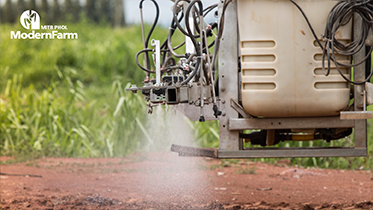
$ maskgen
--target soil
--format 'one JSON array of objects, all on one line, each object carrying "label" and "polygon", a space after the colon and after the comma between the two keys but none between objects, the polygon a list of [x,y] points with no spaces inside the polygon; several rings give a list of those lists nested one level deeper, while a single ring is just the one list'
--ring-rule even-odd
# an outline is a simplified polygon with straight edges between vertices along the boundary
[{"label": "soil", "polygon": [[[361,170],[335,170],[307,169],[290,166],[287,160],[282,160],[273,165],[245,160],[219,160],[202,158],[180,157],[173,153],[165,152],[161,153],[137,154],[124,158],[93,158],[87,159],[65,158],[46,158],[24,163],[16,163],[8,165],[1,165],[0,185],[1,209],[233,209],[361,209],[373,209],[373,179],[371,171]],[[1,161],[8,157],[0,157]],[[35,177],[31,175],[39,175],[43,177]],[[14,174],[23,175],[25,176],[14,176]]]}]

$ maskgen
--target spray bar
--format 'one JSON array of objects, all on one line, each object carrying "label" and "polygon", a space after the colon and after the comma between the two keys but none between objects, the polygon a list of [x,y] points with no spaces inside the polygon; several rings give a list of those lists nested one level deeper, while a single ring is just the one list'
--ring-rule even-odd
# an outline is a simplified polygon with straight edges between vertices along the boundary
[{"label": "spray bar", "polygon": [[217,158],[218,156],[218,150],[216,149],[197,148],[193,147],[183,146],[172,144],[171,147],[171,151],[176,152],[180,155],[179,156],[199,157],[206,157]]}]

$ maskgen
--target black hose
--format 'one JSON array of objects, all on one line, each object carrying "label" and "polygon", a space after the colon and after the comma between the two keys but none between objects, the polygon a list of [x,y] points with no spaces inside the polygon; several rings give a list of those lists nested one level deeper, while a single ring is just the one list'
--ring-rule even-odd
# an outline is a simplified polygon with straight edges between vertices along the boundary
[{"label": "black hose", "polygon": [[184,35],[189,37],[194,35],[190,34],[186,31],[184,29],[180,24],[177,19],[177,6],[179,2],[184,1],[189,3],[191,1],[185,0],[176,0],[174,4],[173,11],[173,16],[174,22],[175,22],[177,27]]},{"label": "black hose", "polygon": [[[174,21],[174,19],[172,19],[171,24],[170,30],[171,29],[173,29],[172,34],[172,36],[177,26],[176,25]],[[168,47],[167,44],[167,37],[166,40],[162,43],[161,48],[162,50],[162,48],[166,49]],[[181,22],[184,16],[185,15],[181,12],[180,18],[178,20],[179,24]]]},{"label": "black hose", "polygon": [[[156,10],[156,16],[154,20],[153,24],[149,32],[145,42],[145,46],[148,47],[148,45],[151,35],[153,32],[157,24],[159,17],[159,7],[156,1],[154,0],[149,0],[152,1],[155,6]],[[141,0],[139,6],[140,9],[142,9],[142,5],[145,0]]]},{"label": "black hose", "polygon": [[[176,28],[177,27],[174,21],[174,19],[172,19],[171,24],[170,30],[172,30],[171,35],[172,38],[172,34],[173,35]],[[160,48],[160,49],[164,49],[167,50],[168,46],[168,35],[166,39],[164,42],[163,42]],[[171,53],[172,54],[171,52],[164,52],[162,58],[162,65],[164,64],[167,54],[167,53]],[[184,42],[177,46],[177,47],[171,49],[175,50],[181,47],[185,44],[185,40]],[[184,16],[184,15],[181,11],[180,19],[179,17],[178,22],[182,21],[182,20]]]},{"label": "black hose", "polygon": [[[144,43],[145,48],[148,48],[148,46],[151,35],[153,32],[157,24],[159,17],[159,7],[156,1],[155,0],[151,0],[155,6],[156,10],[156,15],[152,26],[145,41],[145,45]],[[150,69],[150,62],[148,53],[147,52],[149,51],[143,51],[145,52],[145,56],[144,58],[146,61],[146,65],[147,63],[146,69],[141,66],[137,61],[137,63],[140,68],[144,70],[148,73],[153,72]],[[143,7],[143,2],[146,0],[141,0],[139,4],[139,9],[142,9]],[[137,57],[139,53],[136,56],[136,62],[138,58]],[[146,75],[149,76],[148,74]]]},{"label": "black hose", "polygon": [[203,12],[204,12],[204,16],[205,16],[215,8],[218,7],[218,4],[214,4],[212,5],[211,5],[206,8],[205,8]]},{"label": "black hose", "polygon": [[138,52],[137,53],[135,57],[136,63],[141,69],[148,73],[154,73],[156,72],[144,67],[140,64],[138,60],[138,56],[142,53],[146,53],[144,54],[147,55],[147,52],[152,51],[152,49],[144,49]]},{"label": "black hose", "polygon": [[[200,34],[193,34],[192,30],[200,31],[199,33],[203,33],[199,30],[198,25],[203,21],[203,17],[215,8],[217,7],[217,4],[212,5],[205,9],[203,9],[202,1],[198,0],[189,1],[191,0],[176,0],[173,11],[173,17],[168,35],[166,40],[162,43],[161,48],[162,62],[161,66],[163,67],[161,70],[162,73],[170,71],[177,69],[184,70],[179,66],[175,65],[176,63],[175,59],[172,56],[179,58],[187,58],[187,62],[188,64],[192,62],[189,67],[191,71],[186,79],[181,82],[181,85],[187,84],[191,79],[195,77],[200,68],[203,68],[201,54],[202,52],[198,43],[197,40],[200,36]],[[191,54],[180,55],[176,54],[174,50],[178,49],[186,43],[184,42],[179,45],[172,48],[171,39],[176,29],[179,29],[183,34],[191,39],[195,49],[195,53]],[[159,15],[159,8],[157,3],[153,0],[151,0],[154,4],[156,8],[156,15],[155,19],[146,39],[145,44],[146,48],[140,51],[136,55],[136,62],[138,66],[149,74],[151,73],[155,73],[155,71],[150,70],[150,62],[146,62],[149,64],[146,68],[139,63],[139,57],[143,52],[147,58],[149,53],[153,50],[148,48],[149,41],[151,36],[158,21]],[[181,15],[179,16],[180,12],[177,12],[177,7],[178,3],[183,1],[184,1],[190,4],[186,9],[185,14],[181,9]],[[217,42],[215,40],[207,46],[207,43],[204,43],[202,51],[204,51],[213,46]],[[194,26],[193,29],[190,26],[189,15],[193,15]],[[182,28],[180,23],[185,16],[185,25],[186,29]],[[142,7],[142,5],[145,0],[140,0],[140,10]],[[197,58],[195,62],[191,61],[196,58]]]},{"label": "black hose", "polygon": [[192,69],[192,73],[187,77],[189,78],[187,78],[181,82],[181,85],[187,84],[196,74],[197,72],[197,70],[200,66],[200,62],[197,61],[196,66],[194,67],[189,67]]},{"label": "black hose", "polygon": [[[177,5],[176,3],[180,1],[180,0],[176,2],[175,1],[174,7],[174,11],[173,9],[174,15],[174,17],[171,23],[171,25],[168,36],[167,37],[167,41],[166,43],[170,53],[174,56],[178,58],[185,58],[185,55],[180,55],[175,52],[173,47],[172,46],[171,39],[176,29],[177,25],[183,19],[184,15],[182,15],[178,20],[177,18],[176,9]],[[181,1],[185,1],[187,0],[183,0]],[[180,47],[184,44],[178,46],[180,46]],[[164,42],[162,45],[163,46]]]},{"label": "black hose", "polygon": [[198,57],[201,54],[197,51],[199,51],[199,47],[196,38],[200,37],[198,35],[194,36],[193,33],[192,29],[190,27],[189,17],[191,9],[193,8],[195,9],[197,8],[193,5],[197,3],[198,3],[199,9],[198,11],[197,9],[197,13],[199,16],[203,16],[203,6],[201,1],[199,0],[193,0],[189,5],[186,11],[185,18],[185,27],[190,35],[191,36],[189,36],[196,50],[197,54]]},{"label": "black hose", "polygon": [[[372,30],[373,20],[373,0],[368,0],[364,1],[360,0],[348,1],[341,1],[336,4],[329,13],[325,30],[324,38],[326,41],[325,46],[323,47],[314,31],[314,30],[306,15],[299,5],[292,0],[288,0],[291,2],[297,7],[306,21],[316,41],[323,52],[322,65],[325,70],[324,61],[325,56],[328,63],[328,69],[325,75],[328,75],[330,71],[330,65],[331,61],[335,63],[337,69],[341,76],[347,81],[353,84],[360,85],[369,81],[373,74],[372,70],[364,81],[356,82],[358,81],[353,81],[344,75],[339,66],[348,67],[355,67],[365,62],[369,57],[373,50],[371,46],[369,51],[363,59],[359,61],[354,61],[354,64],[346,64],[338,62],[336,58],[336,53],[345,56],[352,56],[359,52],[363,47],[368,36],[369,30]],[[358,39],[354,40],[346,45],[338,41],[335,36],[339,28],[345,25],[352,20],[354,13],[358,14],[362,19],[362,28],[361,35]]]},{"label": "black hose", "polygon": [[169,31],[169,33],[167,39],[167,43],[168,49],[171,53],[174,56],[178,58],[185,58],[185,55],[180,55],[176,53],[173,49],[171,42],[172,33],[173,34],[175,29],[172,29],[172,27]]},{"label": "black hose", "polygon": [[[146,53],[150,51],[153,51],[153,49],[144,49],[138,52],[137,53],[135,57],[136,63],[140,68],[148,73],[155,73],[155,71],[153,71],[144,67],[140,64],[138,60],[138,56],[143,53]],[[161,52],[167,52],[167,50],[161,50]]]}]

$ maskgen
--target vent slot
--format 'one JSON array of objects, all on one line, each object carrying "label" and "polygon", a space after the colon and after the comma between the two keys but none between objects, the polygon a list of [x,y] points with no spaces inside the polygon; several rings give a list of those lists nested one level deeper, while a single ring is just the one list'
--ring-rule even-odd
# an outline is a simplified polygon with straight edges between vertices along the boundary
[{"label": "vent slot", "polygon": [[[326,71],[327,70],[322,70],[322,68],[318,68],[314,69],[315,76],[316,75],[321,75],[321,76],[325,75]],[[339,71],[335,68],[331,68],[330,71],[330,75],[339,75]],[[342,68],[340,67],[341,72],[345,75],[349,74],[349,68]],[[326,67],[325,69],[327,69]]]},{"label": "vent slot", "polygon": [[[345,45],[349,43],[350,42],[352,41],[349,39],[338,39],[338,41]],[[314,46],[319,48],[319,45],[317,41],[315,39],[313,43],[314,45]],[[325,42],[321,40],[319,40],[322,46],[324,47],[325,46]]]},{"label": "vent slot", "polygon": [[259,40],[255,41],[242,41],[241,43],[241,47],[244,48],[271,48],[275,47],[276,44],[275,41],[271,40]]},{"label": "vent slot", "polygon": [[[350,60],[350,56],[346,56],[338,54],[335,54],[335,56],[338,61],[345,60],[349,61]],[[314,60],[317,61],[322,61],[322,53],[318,54],[320,53],[314,55]],[[325,59],[323,60],[327,60],[327,56],[325,54]],[[333,63],[335,62],[330,61]],[[332,58],[332,55],[331,56]]]},{"label": "vent slot", "polygon": [[245,83],[244,85],[244,89],[247,90],[274,90],[276,88],[276,84],[274,83]]},{"label": "vent slot", "polygon": [[317,89],[343,89],[348,88],[348,83],[346,82],[316,82],[314,86]]},{"label": "vent slot", "polygon": [[242,57],[242,61],[245,62],[272,62],[276,60],[276,59],[275,55],[271,54],[267,55],[243,55]]},{"label": "vent slot", "polygon": [[274,76],[276,74],[276,70],[274,69],[243,69],[243,75],[246,76]]}]

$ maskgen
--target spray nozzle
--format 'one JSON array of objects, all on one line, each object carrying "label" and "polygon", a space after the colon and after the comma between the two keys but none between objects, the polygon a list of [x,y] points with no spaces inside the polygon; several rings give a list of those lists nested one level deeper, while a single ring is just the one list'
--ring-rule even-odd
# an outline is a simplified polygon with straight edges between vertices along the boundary
[{"label": "spray nozzle", "polygon": [[214,115],[217,119],[219,115],[220,116],[222,113],[219,109],[218,111],[218,108],[216,104],[213,106]]}]

